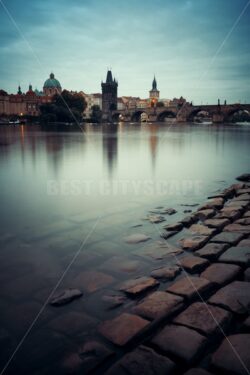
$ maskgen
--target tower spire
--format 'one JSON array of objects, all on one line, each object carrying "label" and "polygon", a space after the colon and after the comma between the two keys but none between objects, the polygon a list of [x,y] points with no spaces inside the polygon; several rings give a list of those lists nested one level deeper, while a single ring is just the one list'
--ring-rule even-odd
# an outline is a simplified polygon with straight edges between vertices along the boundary
[{"label": "tower spire", "polygon": [[157,90],[157,82],[154,74],[154,78],[152,84],[152,90]]},{"label": "tower spire", "polygon": [[110,69],[107,71],[106,83],[112,83],[113,81],[112,73]]}]

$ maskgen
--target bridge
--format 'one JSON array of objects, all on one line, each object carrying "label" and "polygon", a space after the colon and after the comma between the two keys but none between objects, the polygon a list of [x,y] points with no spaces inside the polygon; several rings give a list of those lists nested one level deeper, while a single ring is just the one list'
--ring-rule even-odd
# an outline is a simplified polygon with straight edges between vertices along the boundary
[{"label": "bridge", "polygon": [[156,107],[138,108],[111,111],[110,115],[112,120],[113,121],[117,121],[140,122],[142,113],[146,117],[149,122],[161,122],[170,120],[178,122],[193,122],[196,117],[202,116],[210,119],[213,123],[217,123],[230,122],[235,114],[240,113],[244,110],[250,117],[250,104],[212,105],[200,105],[200,106],[189,104],[191,103],[186,103],[181,106]]}]

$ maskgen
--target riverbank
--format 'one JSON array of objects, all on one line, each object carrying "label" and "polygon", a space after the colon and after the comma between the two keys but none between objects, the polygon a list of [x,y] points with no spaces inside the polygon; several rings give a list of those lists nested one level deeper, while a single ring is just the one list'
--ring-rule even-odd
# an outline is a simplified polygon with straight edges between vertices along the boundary
[{"label": "riverbank", "polygon": [[[190,215],[171,225],[167,225],[161,237],[171,234],[172,241],[139,248],[137,254],[143,257],[162,258],[172,257],[171,266],[167,260],[165,264],[148,274],[126,281],[115,287],[120,293],[106,298],[113,308],[113,318],[98,323],[97,328],[100,341],[89,338],[81,348],[67,356],[60,365],[62,373],[89,373],[90,369],[99,374],[106,373],[110,375],[125,374],[204,374],[248,374],[250,367],[250,355],[249,351],[250,337],[250,255],[250,183],[237,183],[217,193]],[[133,245],[148,241],[149,237],[139,231],[124,239],[126,243]],[[159,208],[147,218],[153,223],[156,217],[164,216],[163,208]],[[85,281],[90,287],[97,283],[97,279]],[[102,279],[105,284],[113,283],[107,277]],[[66,298],[64,293],[57,301],[60,305],[60,298]],[[130,304],[123,304],[126,299],[130,300]],[[173,246],[175,235],[179,238]],[[76,291],[75,298],[80,298]],[[175,214],[169,211],[164,214]],[[119,306],[119,312],[115,312]]]}]

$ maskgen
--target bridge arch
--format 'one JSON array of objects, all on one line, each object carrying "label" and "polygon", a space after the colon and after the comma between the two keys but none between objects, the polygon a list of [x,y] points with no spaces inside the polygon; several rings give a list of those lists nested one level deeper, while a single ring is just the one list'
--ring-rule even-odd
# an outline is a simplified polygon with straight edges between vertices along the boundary
[{"label": "bridge arch", "polygon": [[157,119],[157,121],[162,122],[167,120],[165,119],[175,119],[176,117],[176,113],[172,112],[174,111],[169,110],[165,110],[158,114]]},{"label": "bridge arch", "polygon": [[225,121],[228,122],[239,122],[250,121],[250,111],[241,107],[237,108],[236,108],[228,112],[225,116]]},{"label": "bridge arch", "polygon": [[207,109],[197,108],[195,110],[191,111],[187,117],[187,121],[190,122],[194,122],[195,118],[200,118],[198,119],[207,118],[212,118],[213,113],[209,112]]},{"label": "bridge arch", "polygon": [[142,118],[143,113],[144,114],[147,115],[148,118],[148,116],[146,112],[143,110],[139,110],[135,112],[131,115],[131,121],[134,122],[141,122]]},{"label": "bridge arch", "polygon": [[112,115],[112,121],[114,122],[118,122],[123,120],[123,115],[121,113],[117,112],[113,114]]}]

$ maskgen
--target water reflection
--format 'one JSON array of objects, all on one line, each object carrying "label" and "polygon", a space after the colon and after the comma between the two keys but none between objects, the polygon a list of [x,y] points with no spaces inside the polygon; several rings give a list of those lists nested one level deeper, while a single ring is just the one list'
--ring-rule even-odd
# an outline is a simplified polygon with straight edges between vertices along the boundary
[{"label": "water reflection", "polygon": [[108,126],[103,126],[102,130],[103,148],[103,160],[106,165],[108,172],[109,177],[112,179],[115,166],[116,166],[118,154],[118,129],[117,125],[106,125]]},{"label": "water reflection", "polygon": [[47,159],[47,163],[49,170],[50,168],[52,172],[54,176],[54,177],[58,177],[60,167],[63,157],[63,151],[65,144],[65,137],[63,136],[52,134],[48,134],[44,139],[45,143]]},{"label": "water reflection", "polygon": [[150,148],[152,164],[153,171],[155,170],[156,158],[157,152],[158,136],[157,132],[158,134],[159,127],[156,125],[151,124],[148,129],[150,133],[149,142],[150,140]]}]

